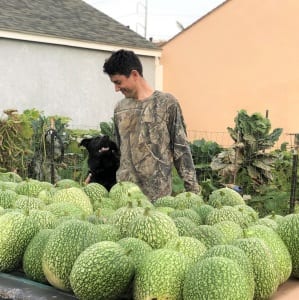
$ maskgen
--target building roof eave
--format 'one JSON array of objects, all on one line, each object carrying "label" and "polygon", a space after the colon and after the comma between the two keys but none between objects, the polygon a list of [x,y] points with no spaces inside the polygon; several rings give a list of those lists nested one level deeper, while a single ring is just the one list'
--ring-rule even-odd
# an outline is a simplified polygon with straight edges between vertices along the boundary
[{"label": "building roof eave", "polygon": [[32,42],[50,44],[60,45],[65,46],[82,48],[96,50],[107,51],[111,52],[123,48],[134,51],[136,54],[140,55],[156,57],[160,57],[162,50],[152,49],[135,48],[128,46],[123,45],[109,44],[87,41],[57,37],[52,36],[40,35],[34,33],[10,31],[0,29],[0,38],[4,38],[8,39],[28,41]]}]

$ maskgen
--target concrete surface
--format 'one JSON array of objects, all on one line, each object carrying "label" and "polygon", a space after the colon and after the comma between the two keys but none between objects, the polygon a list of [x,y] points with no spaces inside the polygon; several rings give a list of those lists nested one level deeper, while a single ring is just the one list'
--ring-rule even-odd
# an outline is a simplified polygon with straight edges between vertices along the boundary
[{"label": "concrete surface", "polygon": [[73,300],[77,299],[73,295],[65,293],[54,288],[48,285],[37,283],[22,277],[16,276],[9,274],[4,273],[0,273],[0,299],[19,300],[51,300],[49,299],[58,300]]}]

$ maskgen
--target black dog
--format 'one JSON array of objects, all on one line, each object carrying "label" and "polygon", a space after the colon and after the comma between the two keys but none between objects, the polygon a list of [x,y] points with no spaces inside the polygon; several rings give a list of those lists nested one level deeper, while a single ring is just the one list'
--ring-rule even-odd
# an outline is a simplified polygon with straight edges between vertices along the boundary
[{"label": "black dog", "polygon": [[96,182],[106,187],[108,191],[116,182],[116,172],[119,166],[120,153],[116,143],[111,140],[108,135],[101,135],[96,137],[90,138],[85,138],[81,141],[79,145],[85,147],[88,151],[88,159],[87,161],[89,169],[89,174],[85,182],[87,183],[92,182]]}]

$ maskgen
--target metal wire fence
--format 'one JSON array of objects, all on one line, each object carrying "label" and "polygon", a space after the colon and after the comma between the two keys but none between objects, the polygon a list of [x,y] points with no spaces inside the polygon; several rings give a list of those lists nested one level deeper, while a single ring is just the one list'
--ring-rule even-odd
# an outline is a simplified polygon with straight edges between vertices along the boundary
[{"label": "metal wire fence", "polygon": [[[203,131],[189,130],[188,132],[187,130],[188,139],[191,143],[195,141],[196,140],[204,139],[206,141],[211,141],[215,142],[221,146],[221,147],[226,148],[231,147],[234,142],[230,136],[228,132],[223,132]],[[278,142],[274,145],[274,149],[278,149],[282,146],[281,145],[285,143],[288,150],[294,149],[296,144],[296,139],[297,133],[283,133],[280,138]]]}]

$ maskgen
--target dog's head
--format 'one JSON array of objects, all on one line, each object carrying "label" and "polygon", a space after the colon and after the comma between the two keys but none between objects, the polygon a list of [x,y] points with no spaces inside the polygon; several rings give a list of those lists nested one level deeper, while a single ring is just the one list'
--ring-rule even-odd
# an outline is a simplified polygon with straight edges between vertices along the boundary
[{"label": "dog's head", "polygon": [[110,153],[116,153],[118,152],[118,148],[115,142],[114,142],[106,135],[100,135],[95,137],[89,138],[85,138],[81,141],[79,145],[84,147],[88,150],[89,156],[96,157],[100,157],[103,155]]},{"label": "dog's head", "polygon": [[89,182],[97,182],[105,186],[109,190],[116,182],[116,172],[119,166],[120,158],[120,153],[118,148],[115,142],[110,139],[108,135],[101,135],[96,137],[90,138],[86,138],[81,141],[79,145],[85,147],[88,152],[88,159],[87,161],[89,169]]}]

